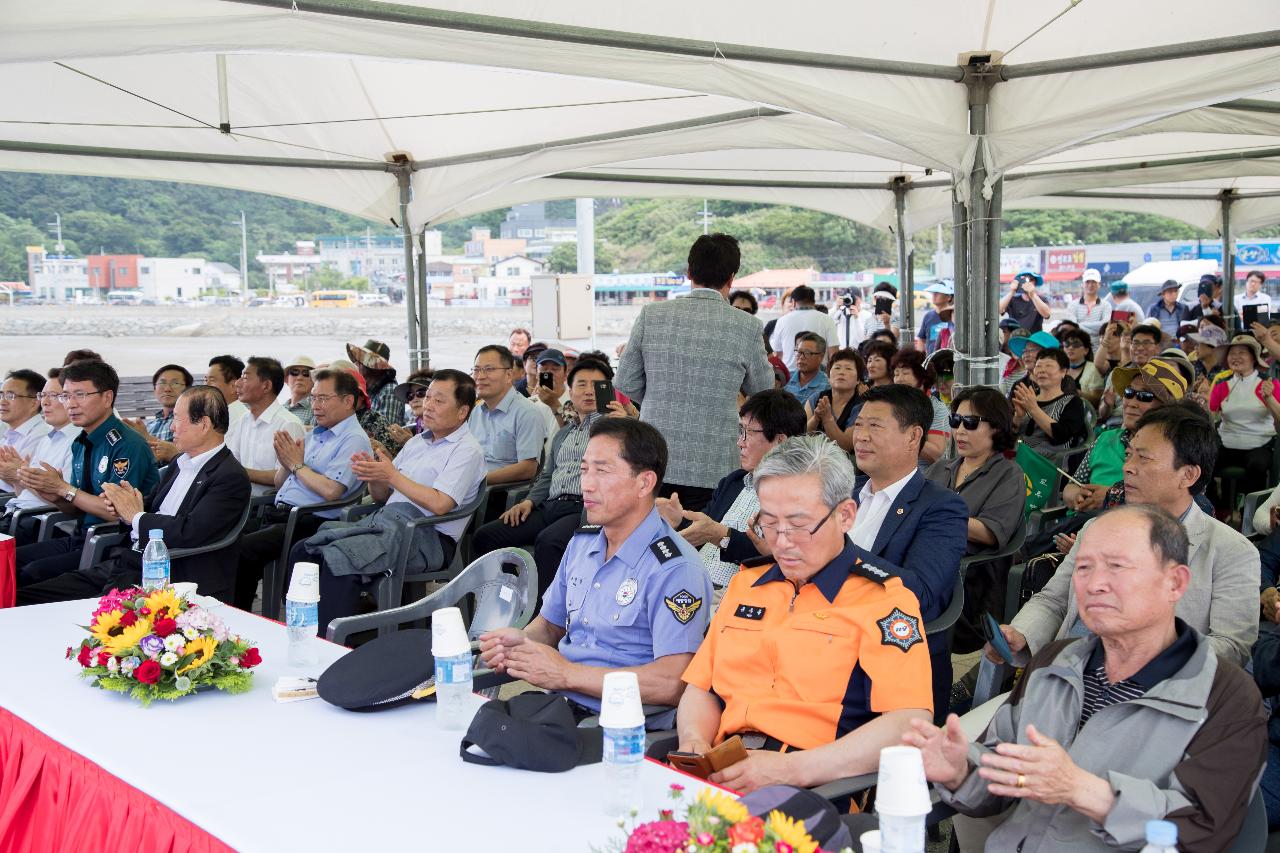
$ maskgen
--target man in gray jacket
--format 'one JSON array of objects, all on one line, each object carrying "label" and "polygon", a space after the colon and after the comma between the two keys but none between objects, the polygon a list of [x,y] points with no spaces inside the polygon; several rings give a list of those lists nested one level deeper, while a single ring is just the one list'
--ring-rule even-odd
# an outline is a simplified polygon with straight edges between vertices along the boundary
[{"label": "man in gray jacket", "polygon": [[[1242,667],[1257,636],[1259,613],[1260,559],[1256,548],[1241,534],[1202,511],[1191,498],[1212,476],[1218,438],[1205,412],[1193,403],[1178,402],[1149,411],[1137,422],[1124,467],[1125,504],[1157,505],[1181,521],[1190,542],[1190,585],[1177,604],[1177,616],[1205,636],[1215,653]],[[1072,582],[1080,544],[1080,536],[1052,578],[1002,630],[1019,666],[1054,640],[1088,634]],[[999,660],[988,642],[985,652],[994,661]]]},{"label": "man in gray jacket", "polygon": [[731,307],[726,298],[741,262],[737,240],[726,233],[700,236],[690,250],[687,273],[693,287],[689,297],[646,305],[632,329],[614,381],[616,388],[642,405],[640,419],[653,425],[663,434],[670,452],[668,471],[660,496],[677,492],[685,510],[702,510],[720,479],[737,468],[738,392],[748,395],[774,387],[773,373],[763,346],[759,323],[753,316]]},{"label": "man in gray jacket", "polygon": [[1266,720],[1258,690],[1240,668],[1218,656],[1212,643],[1174,614],[1179,601],[1194,583],[1186,532],[1173,516],[1156,506],[1144,503],[1111,510],[1081,533],[1071,582],[1084,624],[1094,636],[1053,641],[1034,655],[1019,685],[976,743],[971,743],[953,713],[942,730],[917,719],[903,741],[922,750],[925,773],[944,802],[966,816],[1009,814],[987,839],[987,850],[1068,851],[1136,850],[1143,844],[1146,821],[1163,818],[1178,825],[1178,850],[1214,852],[1228,849],[1242,826],[1266,753]]}]

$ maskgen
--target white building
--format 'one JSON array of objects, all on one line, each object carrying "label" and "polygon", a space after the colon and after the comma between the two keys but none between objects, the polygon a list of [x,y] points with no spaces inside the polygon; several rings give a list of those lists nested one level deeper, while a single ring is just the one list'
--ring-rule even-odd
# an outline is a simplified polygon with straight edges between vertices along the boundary
[{"label": "white building", "polygon": [[47,254],[42,246],[27,246],[28,281],[33,297],[53,300],[59,302],[80,302],[94,295],[89,285],[87,259]]},{"label": "white building", "polygon": [[201,258],[142,258],[138,264],[138,274],[139,288],[145,297],[163,301],[198,298],[206,285],[206,272],[207,262]]},{"label": "white building", "polygon": [[241,287],[241,276],[239,270],[229,264],[221,262],[212,262],[205,265],[205,281],[204,285],[206,289],[231,293],[238,293]]},{"label": "white building", "polygon": [[492,276],[499,278],[522,278],[527,280],[533,275],[542,273],[545,266],[543,262],[530,258],[524,255],[513,255],[496,262],[492,267]]},{"label": "white building", "polygon": [[326,263],[320,255],[294,255],[286,252],[282,254],[257,254],[256,259],[266,272],[269,289],[281,292],[290,292],[301,289],[309,276]]},{"label": "white building", "polygon": [[[367,277],[376,285],[394,279],[404,280],[404,258],[403,239],[400,234],[366,235],[323,235],[316,239],[318,255],[324,259],[327,265],[335,269],[345,277]],[[438,258],[442,253],[442,235],[438,230],[425,231],[424,242],[428,259]]]}]

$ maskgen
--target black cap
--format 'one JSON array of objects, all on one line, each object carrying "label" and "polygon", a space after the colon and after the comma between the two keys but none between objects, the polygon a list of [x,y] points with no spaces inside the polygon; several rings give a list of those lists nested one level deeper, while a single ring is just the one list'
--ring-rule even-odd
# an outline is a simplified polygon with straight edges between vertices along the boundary
[{"label": "black cap", "polygon": [[431,634],[429,630],[409,629],[374,639],[338,659],[326,669],[317,682],[317,694],[327,702],[348,710],[364,711],[385,709],[412,701],[414,692],[430,683],[433,677],[434,661],[431,652]]},{"label": "black cap", "polygon": [[[541,693],[524,693],[507,700],[490,700],[478,710],[461,744],[460,755],[466,762],[491,766],[499,765],[542,772],[563,772],[580,765],[596,763],[602,760],[602,731],[598,728],[578,728],[566,697]],[[481,755],[469,750],[474,745],[486,754]]]}]

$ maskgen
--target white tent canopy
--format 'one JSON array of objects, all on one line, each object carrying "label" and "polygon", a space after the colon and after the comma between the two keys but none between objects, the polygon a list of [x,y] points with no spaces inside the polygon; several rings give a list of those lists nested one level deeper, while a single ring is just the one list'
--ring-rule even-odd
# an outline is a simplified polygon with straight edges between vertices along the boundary
[{"label": "white tent canopy", "polygon": [[[1,42],[0,168],[194,181],[292,196],[379,220],[422,224],[527,199],[579,195],[704,195],[804,205],[903,233],[953,218],[968,263],[958,282],[960,347],[974,346],[974,365],[989,372],[994,339],[991,221],[1008,205],[1160,205],[1158,212],[1212,225],[1211,199],[1109,199],[1092,193],[1195,182],[1196,194],[1272,178],[1274,161],[1261,155],[1280,142],[1280,7],[1271,0],[1223,0],[1208,11],[1189,0],[1171,0],[1156,9],[1138,0],[1082,3],[1077,0],[912,0],[896,4],[804,0],[781,7],[715,0],[634,4],[478,0],[396,4],[357,0],[197,0],[29,3],[7,0]],[[1237,222],[1263,223],[1280,214],[1270,199],[1245,197],[1230,203]],[[414,308],[410,304],[410,349],[417,351]]]}]

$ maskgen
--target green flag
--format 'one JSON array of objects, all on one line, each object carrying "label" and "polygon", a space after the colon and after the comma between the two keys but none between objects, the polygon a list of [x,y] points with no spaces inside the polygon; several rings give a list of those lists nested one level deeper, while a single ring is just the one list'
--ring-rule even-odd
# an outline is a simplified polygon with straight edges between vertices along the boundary
[{"label": "green flag", "polygon": [[1026,489],[1026,512],[1042,509],[1051,497],[1058,481],[1058,471],[1052,462],[1021,441],[1017,445],[1016,462],[1023,469]]}]

